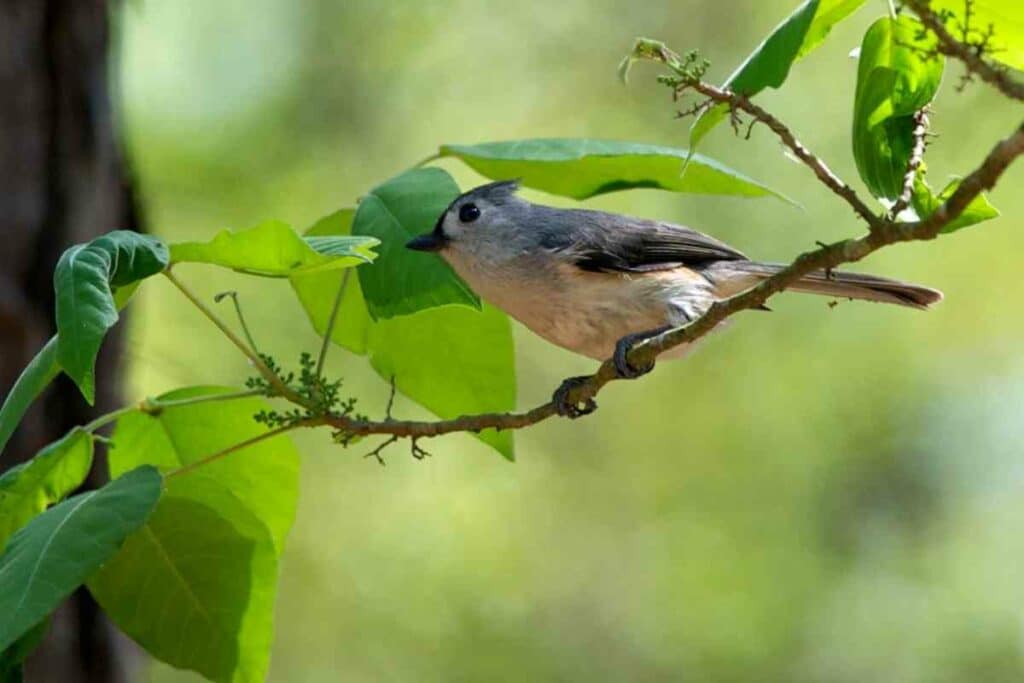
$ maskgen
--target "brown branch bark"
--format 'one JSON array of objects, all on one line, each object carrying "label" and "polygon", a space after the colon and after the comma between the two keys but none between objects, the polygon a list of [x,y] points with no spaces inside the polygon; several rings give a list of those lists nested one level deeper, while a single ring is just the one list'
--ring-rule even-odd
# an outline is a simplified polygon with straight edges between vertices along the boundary
[{"label": "brown branch bark", "polygon": [[677,95],[688,88],[698,92],[714,102],[725,104],[733,111],[743,111],[772,130],[803,164],[809,167],[820,181],[842,199],[873,229],[885,223],[884,218],[873,211],[859,196],[853,188],[842,180],[825,163],[798,140],[793,132],[777,118],[744,96],[701,81],[688,81],[677,86]]},{"label": "brown branch bark", "polygon": [[[660,353],[682,344],[694,342],[710,332],[727,318],[741,311],[760,307],[770,298],[807,274],[858,261],[882,247],[900,242],[934,239],[944,227],[957,218],[980,193],[993,187],[1011,163],[1024,153],[1024,122],[1012,134],[995,145],[975,170],[965,177],[957,189],[942,206],[926,219],[915,222],[901,223],[877,219],[867,235],[834,243],[800,255],[786,268],[752,288],[713,304],[705,314],[686,326],[673,329],[636,346],[627,356],[631,365],[641,367],[654,361]],[[437,436],[454,432],[478,432],[484,429],[519,429],[539,423],[557,414],[553,402],[547,402],[527,412],[469,415],[442,421],[359,420],[339,415],[327,416],[324,421],[331,426],[346,433],[363,436],[376,434],[416,438]],[[604,362],[593,375],[574,392],[572,398],[580,401],[595,397],[606,384],[619,378],[611,360]]]},{"label": "brown branch bark", "polygon": [[969,72],[976,74],[983,80],[996,88],[1007,97],[1024,102],[1024,84],[1012,78],[1006,70],[987,62],[975,47],[958,40],[951,34],[937,13],[931,9],[929,0],[904,0],[904,4],[916,14],[924,26],[934,34],[938,41],[937,49],[943,54],[957,59],[964,63]]}]

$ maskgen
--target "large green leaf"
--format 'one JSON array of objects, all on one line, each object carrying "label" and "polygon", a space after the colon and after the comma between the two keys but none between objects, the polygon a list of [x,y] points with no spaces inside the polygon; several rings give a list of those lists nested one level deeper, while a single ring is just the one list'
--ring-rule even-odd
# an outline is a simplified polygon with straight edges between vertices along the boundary
[{"label": "large green leaf", "polygon": [[[216,681],[262,681],[265,677],[273,631],[273,608],[280,555],[294,516],[298,492],[298,455],[288,436],[282,435],[263,440],[193,470],[168,478],[167,491],[148,523],[127,541],[122,551],[89,582],[90,590],[118,626],[155,656],[178,667],[193,669]],[[254,421],[252,416],[268,406],[262,399],[248,398],[170,406],[153,415],[137,412],[121,418],[114,429],[110,465],[114,474],[144,461],[168,472],[266,433],[267,429]],[[178,401],[232,391],[213,387],[195,387],[164,394],[160,400]]]},{"label": "large green leaf", "polygon": [[265,681],[273,630],[273,608],[277,575],[277,553],[269,530],[233,492],[229,485],[197,473],[169,479],[165,494],[146,524],[128,539],[121,551],[88,582],[90,590],[114,622],[152,655],[176,667],[195,670],[213,681]]},{"label": "large green leaf", "polygon": [[[253,397],[167,407],[154,416],[137,410],[119,419],[112,436],[116,446],[109,455],[111,477],[142,464],[150,464],[165,472],[194,462],[204,457],[265,433],[267,428],[254,421],[253,416],[269,406],[262,398]],[[229,487],[240,502],[271,530],[276,548],[280,551],[293,521],[297,497],[299,458],[291,439],[285,434],[259,442],[204,466],[184,479],[200,476],[214,479]],[[160,396],[157,400],[176,401],[238,391],[230,388],[205,386],[175,390]]]},{"label": "large green leaf", "polygon": [[[357,279],[349,278],[332,340],[355,353],[369,356],[372,366],[386,381],[395,378],[396,386],[401,392],[443,418],[451,418],[462,414],[514,410],[516,391],[513,344],[509,320],[501,312],[486,305],[481,312],[460,305],[433,308],[411,315],[375,321],[370,316]],[[291,282],[317,333],[324,334],[341,278],[340,274],[315,274],[292,277]],[[511,460],[514,456],[512,432],[486,430],[476,436]],[[350,228],[345,214],[339,213],[318,222],[307,234],[345,234]]]},{"label": "large green leaf", "polygon": [[457,304],[479,309],[480,300],[440,257],[409,251],[404,245],[412,238],[432,230],[440,215],[459,194],[459,189],[447,172],[437,168],[418,168],[403,173],[375,187],[361,201],[353,219],[352,234],[370,236],[380,239],[380,255],[373,267],[358,270],[358,274],[371,316],[375,319],[387,318],[447,304]]},{"label": "large green leaf", "polygon": [[[1018,70],[1024,71],[1024,4],[1019,0],[971,0],[971,17],[969,25],[972,40],[982,39],[991,25],[993,31],[988,43],[989,51],[985,54],[986,58],[999,62]],[[954,37],[960,38],[964,25],[965,0],[931,0],[931,8],[936,11],[946,11],[952,13],[953,18],[946,23]]]},{"label": "large green leaf", "polygon": [[78,386],[89,403],[93,403],[95,390],[94,363],[105,333],[118,321],[118,308],[114,293],[118,288],[128,287],[139,281],[162,271],[168,265],[168,251],[163,242],[154,237],[129,231],[114,231],[83,245],[73,246],[64,252],[55,268],[54,281],[56,293],[56,318],[58,331],[57,358],[60,365]]},{"label": "large green leaf", "polygon": [[[955,192],[961,181],[960,179],[955,179],[948,183],[938,195],[934,194],[920,173],[915,180],[914,191],[912,195],[912,206],[919,217],[923,219],[928,217],[938,209]],[[942,233],[949,233],[999,216],[1000,212],[993,206],[983,194],[979,194],[958,217],[942,228]]]},{"label": "large green leaf", "polygon": [[[806,0],[775,28],[769,35],[726,80],[723,87],[748,96],[754,96],[767,87],[778,88],[783,84],[793,63],[820,45],[834,26],[858,9],[866,0]],[[725,105],[717,105],[703,112],[692,124],[690,132],[690,148],[695,148],[703,137],[726,117],[728,110]]]},{"label": "large green leaf", "polygon": [[287,224],[279,221],[267,221],[254,227],[236,232],[223,230],[208,242],[186,242],[171,244],[171,263],[192,262],[213,264],[249,274],[271,277],[286,277],[296,272],[311,272],[349,267],[372,261],[374,254],[372,249],[378,242],[374,238],[349,236],[344,238],[304,240]]},{"label": "large green leaf", "polygon": [[60,372],[60,368],[57,358],[58,338],[53,336],[25,368],[5,398],[0,409],[0,451],[1,453],[33,401]]},{"label": "large green leaf", "polygon": [[[482,175],[498,179],[519,178],[524,185],[554,194],[581,199],[609,192],[634,188],[655,188],[680,192],[729,195],[751,197],[772,196],[787,199],[782,195],[712,159],[680,149],[639,143],[590,139],[532,139],[467,145],[445,145],[440,148],[440,155],[458,157]],[[682,175],[683,163],[690,157],[688,171]]]},{"label": "large green leaf", "polygon": [[48,507],[60,501],[83,483],[91,467],[93,451],[93,440],[90,434],[77,428],[61,439],[47,446],[31,460],[8,470],[0,478],[0,550],[11,535]]},{"label": "large green leaf", "polygon": [[919,22],[904,15],[895,19],[887,17],[878,19],[865,34],[860,53],[854,107],[852,139],[854,156],[859,174],[873,195],[879,198],[894,200],[901,194],[913,143],[914,114],[934,98],[942,78],[944,58],[926,54],[934,45],[932,34],[923,34]]},{"label": "large green leaf", "polygon": [[71,497],[36,517],[12,536],[0,560],[0,642],[1,652],[42,620],[117,551],[127,536],[143,524],[161,495],[161,477],[153,467],[141,467],[117,479],[98,490]]}]

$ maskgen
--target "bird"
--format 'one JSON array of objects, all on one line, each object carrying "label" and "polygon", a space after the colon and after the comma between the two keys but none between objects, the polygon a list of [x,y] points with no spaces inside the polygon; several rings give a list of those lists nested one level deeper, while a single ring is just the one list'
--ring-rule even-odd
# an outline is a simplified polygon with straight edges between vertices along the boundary
[{"label": "bird", "polygon": [[[551,343],[599,361],[612,358],[618,377],[632,379],[650,371],[654,365],[636,368],[626,358],[634,345],[672,328],[683,326],[699,318],[714,302],[744,291],[783,269],[785,265],[751,260],[741,251],[713,237],[682,225],[588,209],[554,207],[530,202],[519,195],[519,180],[500,180],[471,189],[454,199],[439,217],[432,231],[408,241],[408,249],[437,253],[481,297]],[[796,292],[892,304],[924,310],[942,300],[942,292],[925,286],[867,274],[819,271],[808,274],[787,288]],[[592,399],[582,406],[569,400],[572,389],[587,378],[574,377],[564,381],[553,397],[557,413],[575,418],[596,408]],[[685,344],[667,350],[659,358],[681,358],[691,345]]]}]

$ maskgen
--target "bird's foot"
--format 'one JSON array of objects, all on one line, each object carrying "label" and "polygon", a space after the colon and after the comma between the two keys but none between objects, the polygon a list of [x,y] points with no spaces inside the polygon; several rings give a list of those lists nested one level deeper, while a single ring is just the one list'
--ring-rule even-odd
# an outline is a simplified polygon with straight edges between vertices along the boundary
[{"label": "bird's foot", "polygon": [[559,415],[573,419],[592,413],[598,408],[596,402],[591,396],[581,401],[574,401],[570,399],[570,394],[590,380],[589,376],[578,376],[566,379],[553,394],[552,401]]},{"label": "bird's foot", "polygon": [[612,360],[619,378],[624,379],[635,379],[652,371],[654,367],[653,361],[639,368],[634,366],[628,361],[627,357],[634,345],[662,332],[658,330],[653,332],[644,332],[627,335],[619,340],[616,344]]}]

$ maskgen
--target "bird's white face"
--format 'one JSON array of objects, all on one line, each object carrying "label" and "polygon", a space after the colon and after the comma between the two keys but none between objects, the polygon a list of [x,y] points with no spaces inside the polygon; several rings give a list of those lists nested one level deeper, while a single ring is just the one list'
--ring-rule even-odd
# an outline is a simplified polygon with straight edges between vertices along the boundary
[{"label": "bird's white face", "polygon": [[519,243],[529,239],[529,233],[516,226],[514,218],[516,211],[511,207],[507,196],[502,195],[497,199],[490,198],[478,188],[457,198],[439,218],[432,232],[414,239],[407,246],[412,249],[437,252],[464,278],[471,282],[486,273],[500,271],[504,265],[524,252],[524,246]]}]

